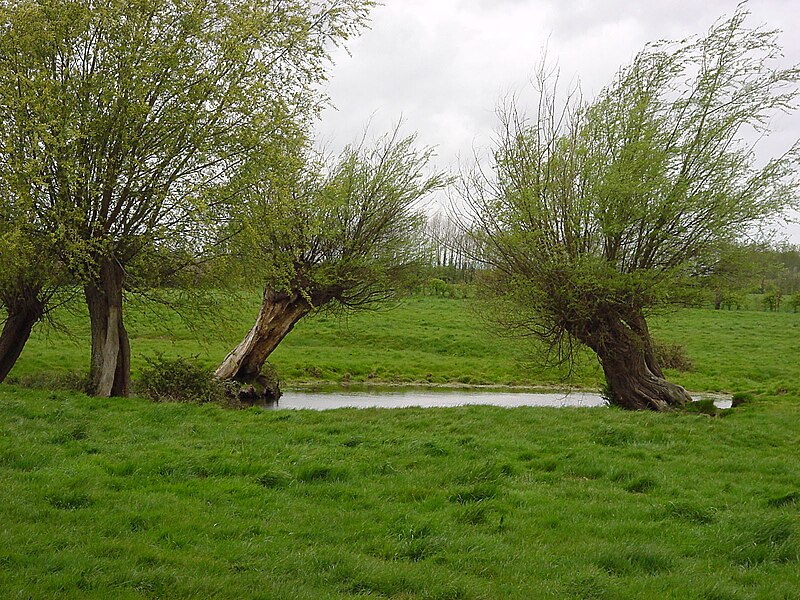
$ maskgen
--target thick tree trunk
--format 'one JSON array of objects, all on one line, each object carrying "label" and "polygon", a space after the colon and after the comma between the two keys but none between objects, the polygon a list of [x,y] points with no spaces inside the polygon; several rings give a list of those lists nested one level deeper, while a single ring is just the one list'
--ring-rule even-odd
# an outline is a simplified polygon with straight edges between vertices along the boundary
[{"label": "thick tree trunk", "polygon": [[261,308],[255,324],[243,340],[225,359],[215,372],[215,376],[221,379],[233,379],[243,383],[251,383],[256,381],[268,357],[302,317],[309,313],[312,307],[306,299],[299,294],[284,293],[265,290]]},{"label": "thick tree trunk", "polygon": [[632,310],[630,314],[626,317],[626,322],[637,337],[638,341],[643,353],[645,362],[647,367],[653,375],[660,378],[664,377],[663,372],[657,358],[652,338],[645,318],[641,311],[637,310]]},{"label": "thick tree trunk", "polygon": [[608,314],[592,323],[591,333],[584,335],[583,341],[597,353],[606,379],[612,402],[620,407],[631,410],[646,410],[667,411],[691,401],[691,397],[684,388],[665,380],[654,354],[652,342],[644,317],[639,312],[626,316],[624,322],[618,315]]},{"label": "thick tree trunk", "polygon": [[44,315],[44,306],[37,293],[27,294],[9,304],[7,318],[0,334],[0,382],[4,381],[16,362],[30,336],[33,326]]},{"label": "thick tree trunk", "polygon": [[124,273],[121,267],[116,261],[109,259],[102,259],[98,280],[85,286],[84,290],[90,317],[91,331],[91,366],[90,370],[91,392],[97,396],[128,396],[130,389],[130,349],[128,337],[123,322],[123,295]]},{"label": "thick tree trunk", "polygon": [[684,388],[652,373],[648,367],[641,352],[630,352],[610,351],[599,357],[613,403],[625,409],[667,411],[691,401],[691,398]]}]

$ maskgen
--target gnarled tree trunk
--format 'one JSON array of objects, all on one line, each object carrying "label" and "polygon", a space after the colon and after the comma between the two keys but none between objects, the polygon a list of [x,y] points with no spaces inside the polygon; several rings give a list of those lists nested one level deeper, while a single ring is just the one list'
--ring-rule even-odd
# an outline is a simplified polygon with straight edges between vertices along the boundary
[{"label": "gnarled tree trunk", "polygon": [[8,314],[0,336],[0,382],[4,381],[16,362],[30,336],[33,327],[37,321],[41,319],[44,313],[44,305],[39,296],[40,289],[26,287],[19,295],[5,302]]},{"label": "gnarled tree trunk", "polygon": [[684,388],[655,374],[649,369],[641,351],[626,347],[608,350],[599,356],[609,390],[614,404],[629,410],[645,410],[668,411],[692,400]]},{"label": "gnarled tree trunk", "polygon": [[101,263],[97,280],[85,286],[84,290],[90,317],[91,331],[91,366],[90,370],[91,392],[97,396],[127,396],[130,390],[130,349],[128,337],[123,322],[123,298],[124,272],[119,263],[112,259],[104,258]]},{"label": "gnarled tree trunk", "polygon": [[232,350],[215,372],[215,376],[221,379],[232,379],[244,383],[252,383],[258,380],[262,368],[268,357],[301,318],[310,312],[312,306],[300,293],[277,292],[267,289],[264,294],[261,308],[255,324],[240,344]]},{"label": "gnarled tree trunk", "polygon": [[684,388],[665,379],[654,353],[652,342],[644,317],[639,311],[633,311],[623,318],[612,312],[594,320],[588,333],[584,331],[580,339],[596,352],[602,367],[613,403],[625,409],[667,411],[691,401],[691,397]]},{"label": "gnarled tree trunk", "polygon": [[635,335],[643,353],[646,366],[654,376],[664,379],[663,372],[656,356],[652,338],[645,318],[641,311],[633,310],[626,316],[625,321]]}]

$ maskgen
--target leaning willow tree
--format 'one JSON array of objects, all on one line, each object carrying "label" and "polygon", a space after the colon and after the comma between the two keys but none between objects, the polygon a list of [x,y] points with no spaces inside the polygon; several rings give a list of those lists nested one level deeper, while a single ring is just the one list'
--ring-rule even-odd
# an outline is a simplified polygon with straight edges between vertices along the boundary
[{"label": "leaning willow tree", "polygon": [[5,184],[34,207],[32,225],[48,238],[60,261],[83,286],[91,323],[91,382],[95,395],[127,395],[130,382],[130,348],[123,320],[123,296],[145,254],[186,245],[192,251],[203,248],[204,227],[197,215],[206,208],[204,191],[231,177],[255,148],[274,142],[277,147],[303,137],[306,121],[317,113],[322,99],[314,87],[324,78],[329,50],[363,26],[372,0],[222,0],[215,2],[183,0],[12,0],[0,6],[0,158],[11,175]]},{"label": "leaning willow tree", "polygon": [[501,125],[491,170],[468,177],[462,189],[474,220],[471,224],[491,273],[487,287],[500,323],[510,332],[543,340],[557,359],[571,361],[575,348],[588,347],[599,357],[611,402],[629,409],[666,410],[691,400],[685,389],[666,380],[655,356],[646,318],[650,310],[679,302],[684,285],[714,262],[721,244],[741,237],[797,202],[798,145],[759,166],[751,140],[766,137],[771,115],[793,109],[800,71],[775,67],[780,54],[775,31],[745,27],[747,12],[741,7],[731,18],[718,22],[704,38],[648,46],[589,104],[575,92],[558,98],[557,77],[542,70],[537,80],[538,104],[529,118],[512,106],[501,112]]},{"label": "leaning willow tree", "polygon": [[0,333],[0,382],[4,381],[18,359],[36,324],[47,317],[53,307],[59,303],[56,299],[64,289],[64,271],[54,258],[48,244],[31,224],[32,215],[21,200],[8,192],[2,184],[3,180],[0,176],[0,304],[6,315],[0,315],[2,326]]},{"label": "leaning willow tree", "polygon": [[447,182],[441,174],[425,174],[432,150],[416,148],[414,136],[401,138],[396,130],[373,145],[348,146],[334,162],[309,150],[299,155],[293,169],[284,164],[278,171],[256,164],[245,195],[237,199],[238,234],[231,245],[239,267],[250,281],[263,284],[262,304],[255,323],[240,344],[233,349],[216,371],[216,377],[247,383],[259,383],[261,370],[270,354],[305,315],[322,308],[348,312],[372,308],[397,296],[417,279],[428,263],[427,245],[422,238],[424,218],[418,211],[420,199]]}]

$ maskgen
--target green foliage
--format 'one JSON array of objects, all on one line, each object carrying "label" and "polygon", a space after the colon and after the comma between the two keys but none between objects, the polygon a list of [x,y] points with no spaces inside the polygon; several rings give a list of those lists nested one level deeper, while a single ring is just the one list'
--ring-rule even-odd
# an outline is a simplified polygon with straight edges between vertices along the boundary
[{"label": "green foliage", "polygon": [[203,206],[203,189],[228,177],[253,149],[255,140],[281,145],[280,140],[304,128],[303,120],[316,113],[322,100],[310,91],[323,77],[330,41],[338,43],[351,35],[362,25],[371,2],[323,3],[311,6],[301,2],[242,2],[234,0],[212,4],[193,4],[170,0],[105,3],[101,8],[89,2],[58,1],[45,3],[13,2],[3,5],[2,20],[7,24],[0,39],[0,105],[6,118],[1,162],[5,186],[30,202],[40,225],[74,275],[86,281],[97,277],[95,256],[112,256],[123,263],[158,246],[173,248],[184,240],[198,245],[204,233],[195,216]]},{"label": "green foliage", "polygon": [[428,261],[427,250],[422,236],[423,216],[417,212],[420,200],[445,184],[441,174],[424,175],[432,153],[430,149],[417,149],[414,136],[401,138],[397,129],[369,147],[364,143],[346,148],[335,161],[320,155],[308,148],[300,149],[294,165],[285,165],[280,173],[262,162],[255,161],[234,185],[244,187],[231,208],[238,233],[230,242],[235,271],[247,281],[274,291],[300,295],[313,307],[356,309],[393,298],[414,286]]},{"label": "green foliage", "polygon": [[717,304],[722,308],[728,310],[740,310],[746,307],[746,298],[744,294],[727,291],[719,291],[715,293],[715,309]]},{"label": "green foliage", "polygon": [[[267,2],[246,3],[235,0],[209,5],[192,5],[167,0],[152,2],[110,2],[101,8],[86,2],[50,2],[46,6],[17,1],[4,6],[4,18],[9,24],[2,41],[7,49],[28,49],[25,62],[3,61],[4,75],[12,76],[16,69],[27,69],[28,77],[16,100],[9,92],[3,95],[10,108],[29,107],[28,121],[14,124],[41,134],[43,142],[65,152],[68,141],[83,134],[91,144],[113,141],[123,163],[116,171],[96,175],[118,177],[128,185],[154,186],[147,182],[136,183],[128,180],[136,174],[181,176],[227,154],[245,152],[261,132],[270,131],[284,119],[313,112],[321,100],[307,91],[323,78],[329,42],[340,43],[359,30],[372,3],[355,1],[346,3],[322,2],[310,6],[300,2],[283,2],[279,7]],[[187,162],[181,167],[159,165],[163,172],[130,170],[129,161],[159,158]],[[37,131],[42,124],[59,125],[52,139]],[[157,139],[168,133],[183,134],[184,139]],[[74,148],[76,165],[87,158]],[[52,154],[51,159],[67,159],[70,155]],[[33,96],[42,89],[46,92],[35,103]],[[225,119],[233,116],[246,117],[236,123]],[[80,172],[64,176],[85,177],[91,173]],[[153,44],[152,39],[166,39],[169,43]],[[138,169],[152,168],[142,163]],[[112,157],[100,154],[102,161]]]},{"label": "green foliage", "polygon": [[199,403],[214,402],[226,404],[228,400],[225,385],[214,378],[211,370],[199,364],[196,358],[179,357],[175,358],[165,358],[163,354],[159,353],[154,358],[144,358],[147,365],[141,372],[137,388],[140,394],[156,402],[194,402]]},{"label": "green foliage", "polygon": [[474,296],[475,286],[467,283],[449,283],[441,279],[435,277],[426,280],[424,284],[419,289],[425,295],[437,297],[459,299],[466,299]]},{"label": "green foliage", "polygon": [[448,295],[448,285],[443,280],[436,278],[432,278],[427,281],[425,287],[426,291],[431,295],[441,297]]},{"label": "green foliage", "polygon": [[791,308],[794,313],[797,313],[800,308],[800,293],[792,295],[789,299],[787,304]]},{"label": "green foliage", "polygon": [[653,345],[657,360],[662,368],[668,369],[672,369],[685,372],[694,370],[694,365],[690,358],[687,356],[685,348],[681,344],[661,342],[656,340]]},{"label": "green foliage", "polygon": [[763,295],[761,299],[761,304],[764,310],[768,310],[774,312],[780,310],[783,299],[783,295],[781,291],[777,289],[775,289]]},{"label": "green foliage", "polygon": [[[584,102],[577,91],[561,94],[556,77],[542,66],[536,80],[538,103],[530,118],[511,104],[501,113],[500,133],[491,158],[491,168],[474,173],[462,186],[463,197],[472,209],[474,235],[493,271],[484,286],[502,328],[512,333],[545,339],[559,359],[570,361],[580,343],[597,352],[616,386],[627,380],[609,365],[641,363],[629,348],[649,348],[645,316],[654,307],[687,303],[698,276],[710,271],[727,242],[738,239],[752,228],[798,204],[798,164],[800,145],[759,167],[744,132],[750,128],[767,135],[769,115],[795,107],[800,71],[797,67],[781,68],[775,60],[781,55],[775,32],[746,26],[747,10],[742,4],[731,17],[718,22],[705,37],[648,45],[592,102]],[[635,390],[616,390],[630,406],[638,403]]]},{"label": "green foliage", "polygon": [[776,255],[776,250],[763,244],[738,244],[722,241],[719,246],[715,257],[711,258],[707,273],[700,275],[699,280],[710,297],[715,309],[740,310],[745,304],[744,295],[755,290],[762,291],[767,282],[781,281],[783,269]]}]

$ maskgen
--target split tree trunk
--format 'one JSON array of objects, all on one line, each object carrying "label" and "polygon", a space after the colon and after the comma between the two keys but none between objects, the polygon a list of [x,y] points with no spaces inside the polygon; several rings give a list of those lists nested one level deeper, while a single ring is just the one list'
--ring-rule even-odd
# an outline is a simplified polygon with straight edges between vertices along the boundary
[{"label": "split tree trunk", "polygon": [[618,315],[608,314],[592,323],[590,334],[586,334],[583,341],[596,352],[599,358],[613,402],[620,407],[631,410],[645,410],[666,411],[671,410],[691,401],[691,397],[684,388],[665,379],[654,352],[652,341],[643,314],[636,312],[626,316],[624,322]]},{"label": "split tree trunk", "polygon": [[85,286],[84,290],[90,317],[91,331],[91,366],[90,370],[91,392],[97,396],[128,396],[130,389],[130,347],[128,337],[123,322],[123,298],[124,272],[120,265],[112,259],[102,259],[98,280]]},{"label": "split tree trunk", "polygon": [[0,382],[4,381],[16,362],[30,336],[33,327],[37,321],[41,319],[44,313],[44,305],[39,296],[39,290],[31,289],[26,289],[25,293],[7,304],[8,314],[0,336]]},{"label": "split tree trunk", "polygon": [[258,380],[261,370],[268,357],[302,317],[309,313],[312,307],[304,297],[296,293],[277,292],[265,289],[261,308],[255,324],[240,344],[232,350],[215,372],[216,377],[222,379],[231,379],[244,383],[252,383]]}]

